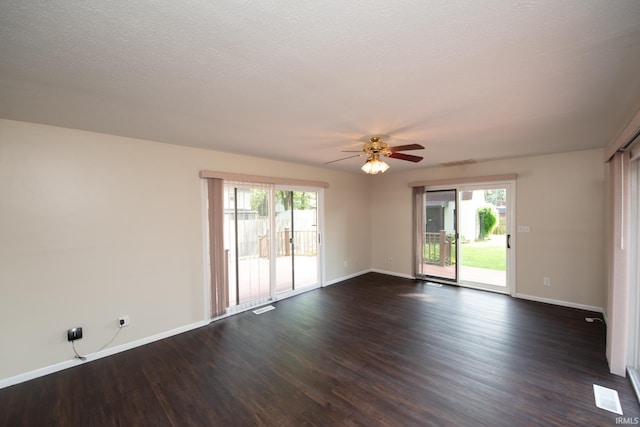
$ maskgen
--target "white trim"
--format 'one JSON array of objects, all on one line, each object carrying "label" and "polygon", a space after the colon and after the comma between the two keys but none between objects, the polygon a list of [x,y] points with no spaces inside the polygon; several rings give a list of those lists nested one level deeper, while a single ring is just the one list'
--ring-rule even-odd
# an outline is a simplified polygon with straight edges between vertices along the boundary
[{"label": "white trim", "polygon": [[4,388],[60,371],[122,352],[192,330],[208,325],[210,321],[201,321],[190,324],[167,331],[126,343],[112,348],[108,348],[102,351],[86,355],[86,361],[81,361],[78,359],[73,359],[30,371],[22,374],[0,380],[0,389]]},{"label": "white trim", "polygon": [[364,270],[356,273],[351,274],[327,281],[327,282],[323,283],[322,287],[326,287],[343,281],[363,275],[373,271],[373,270],[369,269],[368,270]]},{"label": "white trim", "polygon": [[[275,299],[277,292],[277,267],[276,263],[277,259],[277,249],[278,241],[277,243],[276,216],[275,207],[276,203],[275,199],[276,195],[276,190],[275,186],[269,186],[268,207],[268,213],[269,229],[268,233],[269,237],[269,251],[268,255],[269,265],[269,278],[270,282],[269,297]],[[271,256],[271,254],[276,254],[276,256]],[[236,258],[236,264],[238,261]]]},{"label": "white trim", "polygon": [[637,370],[629,366],[627,368],[627,372],[635,393],[639,403],[640,403],[640,376]]},{"label": "white trim", "polygon": [[314,284],[306,287],[284,292],[278,295],[277,293],[275,300],[276,301],[281,301],[294,296],[315,290],[319,289],[321,287],[318,282]]},{"label": "white trim", "polygon": [[320,188],[317,194],[317,210],[318,219],[317,236],[319,240],[318,245],[319,248],[318,253],[319,257],[318,274],[318,283],[320,287],[324,287],[324,279],[326,276],[326,256],[325,249],[326,245],[324,240],[326,235],[325,230],[324,201],[324,188]]},{"label": "white trim", "polygon": [[[640,258],[640,247],[637,238],[629,238],[629,275],[630,279],[628,293],[628,323],[627,370],[633,372],[634,389],[638,392],[639,383],[640,379],[638,371],[640,367],[640,339],[637,338],[640,331],[640,269],[637,262]],[[630,165],[629,173],[630,205],[629,226],[630,236],[637,237],[640,233],[640,163],[634,160]]]},{"label": "white trim", "polygon": [[[600,313],[604,313],[604,309],[601,307],[587,305],[559,300],[540,297],[526,294],[516,293],[513,297],[517,298],[550,304],[555,305],[578,309]],[[606,315],[605,320],[606,322]]]},{"label": "white trim", "polygon": [[308,287],[280,294],[280,299],[276,294],[276,297],[272,299],[271,297],[266,297],[266,299],[262,299],[244,304],[245,305],[235,306],[228,308],[226,313],[212,319],[209,323],[217,322],[217,321],[243,313],[251,311],[289,298],[301,294],[319,289],[321,286],[313,285]]},{"label": "white trim", "polygon": [[410,182],[407,186],[411,187],[455,187],[470,184],[477,185],[499,182],[509,182],[516,181],[517,177],[516,172],[511,174],[494,175],[488,176],[459,178],[443,179],[439,180],[423,181]]},{"label": "white trim", "polygon": [[450,283],[459,286],[463,288],[467,288],[477,290],[490,292],[507,295],[511,295],[508,288],[505,285],[504,287],[496,285],[490,285],[468,281],[460,281],[460,284],[454,283]]},{"label": "white trim", "polygon": [[408,274],[401,273],[383,270],[377,269],[371,269],[370,272],[373,272],[402,278],[411,279],[415,279],[415,276]]}]

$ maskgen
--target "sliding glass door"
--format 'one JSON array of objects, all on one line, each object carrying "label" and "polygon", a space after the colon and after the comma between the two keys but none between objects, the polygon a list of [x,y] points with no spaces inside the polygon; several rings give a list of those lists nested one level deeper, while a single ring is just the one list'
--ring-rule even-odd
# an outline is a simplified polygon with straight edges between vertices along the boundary
[{"label": "sliding glass door", "polygon": [[318,199],[318,192],[306,190],[305,191],[278,189],[275,194],[275,211],[277,251],[276,264],[276,289],[278,293],[290,292],[318,285],[318,260],[318,215],[317,211]]},{"label": "sliding glass door", "polygon": [[459,205],[460,209],[459,273],[460,285],[505,293],[509,293],[508,280],[508,262],[512,245],[510,213],[510,184],[490,184],[467,186],[460,187]]},{"label": "sliding glass door", "polygon": [[257,302],[269,300],[271,294],[270,283],[271,267],[269,257],[269,236],[272,186],[256,184],[225,183],[224,190],[224,242],[229,291],[229,308],[251,302]]},{"label": "sliding glass door", "polygon": [[512,182],[495,182],[486,184],[458,185],[452,188],[416,187],[414,193],[416,220],[416,276],[448,283],[505,293],[511,293],[512,260],[513,256],[512,249],[514,243],[511,230],[513,211]]},{"label": "sliding glass door", "polygon": [[[224,278],[219,281],[225,292],[216,287],[212,291],[212,298],[224,298],[226,307],[232,312],[288,296],[300,291],[320,286],[319,267],[320,262],[318,218],[319,190],[309,189],[277,188],[273,185],[224,181],[223,187],[223,225],[220,232],[223,236],[224,258],[211,271],[224,270]],[[214,231],[213,240],[218,235]]]},{"label": "sliding glass door", "polygon": [[430,190],[426,191],[423,211],[424,215],[424,233],[422,247],[423,274],[434,278],[453,281],[457,280],[456,246],[457,236],[457,192],[454,188],[447,190]]}]

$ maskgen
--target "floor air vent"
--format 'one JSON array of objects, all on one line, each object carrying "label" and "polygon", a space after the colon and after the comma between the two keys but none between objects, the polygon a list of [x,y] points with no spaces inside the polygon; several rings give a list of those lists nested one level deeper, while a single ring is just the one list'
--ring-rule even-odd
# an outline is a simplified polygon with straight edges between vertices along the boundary
[{"label": "floor air vent", "polygon": [[259,315],[275,309],[275,307],[271,305],[270,305],[254,310],[253,311],[254,314]]},{"label": "floor air vent", "polygon": [[593,385],[595,398],[596,406],[602,409],[619,414],[619,415],[623,415],[622,409],[617,391],[612,389],[606,388],[595,384]]}]

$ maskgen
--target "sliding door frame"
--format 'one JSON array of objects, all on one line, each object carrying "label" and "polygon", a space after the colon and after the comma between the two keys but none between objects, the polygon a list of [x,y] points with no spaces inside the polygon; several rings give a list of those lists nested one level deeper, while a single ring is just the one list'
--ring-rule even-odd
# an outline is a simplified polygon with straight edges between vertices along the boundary
[{"label": "sliding door frame", "polygon": [[[516,174],[510,175],[461,179],[426,182],[409,183],[410,187],[424,186],[425,193],[429,191],[437,191],[456,190],[456,221],[457,225],[456,234],[456,280],[450,280],[425,275],[423,279],[459,286],[474,288],[511,295],[516,295],[516,260],[517,238],[514,231],[516,214]],[[507,203],[507,236],[510,246],[507,250],[506,269],[506,287],[504,291],[491,288],[477,287],[470,283],[462,283],[461,278],[459,229],[460,225],[460,217],[462,209],[459,202],[461,192],[465,189],[472,188],[479,188],[484,186],[489,187],[507,186],[508,190]]]},{"label": "sliding door frame", "polygon": [[[424,251],[424,247],[426,243],[425,237],[427,232],[428,224],[428,210],[426,204],[429,200],[428,193],[431,192],[435,193],[442,192],[453,192],[455,205],[454,211],[455,213],[454,223],[455,233],[454,239],[455,243],[455,252],[454,256],[456,261],[454,265],[454,277],[452,278],[441,276],[430,275],[422,272],[422,275],[429,280],[458,285],[459,283],[459,266],[458,262],[459,258],[459,232],[458,228],[459,224],[459,192],[456,186],[445,186],[439,187],[424,187],[424,193],[422,211],[422,220],[424,223],[424,229],[421,237],[422,239],[421,249]],[[442,257],[442,248],[440,248],[439,256]],[[420,258],[424,258],[422,253]],[[424,267],[424,261],[420,260],[423,264]],[[443,227],[444,225],[444,218],[443,220]]]},{"label": "sliding door frame", "polygon": [[[300,288],[295,282],[295,248],[292,246],[292,278],[293,282],[291,290],[278,293],[276,288],[274,295],[274,299],[277,300],[283,299],[303,293],[312,290],[317,289],[323,286],[324,256],[324,246],[322,236],[322,232],[324,228],[324,189],[317,187],[310,187],[295,185],[291,185],[277,184],[274,190],[274,200],[276,191],[282,191],[291,192],[292,196],[294,192],[311,192],[316,193],[316,234],[317,244],[316,267],[316,283]],[[273,287],[276,287],[276,270],[274,265],[272,276]],[[275,233],[275,215],[274,215],[272,228]],[[294,218],[293,207],[293,201],[292,200],[292,222]],[[295,229],[292,226],[292,238],[294,238]],[[274,234],[273,245],[277,244]],[[277,248],[272,247],[272,250],[277,250]]]},{"label": "sliding door frame", "polygon": [[[506,213],[505,248],[506,264],[505,279],[506,283],[504,289],[500,286],[487,283],[469,281],[465,281],[462,274],[464,259],[463,257],[458,258],[462,263],[458,262],[458,283],[462,286],[466,287],[511,295],[515,295],[515,257],[516,239],[513,227],[515,219],[515,181],[508,182],[502,181],[466,184],[458,186],[459,195],[466,191],[487,190],[504,188],[507,196],[506,205]],[[459,212],[462,213],[462,206],[459,206]],[[462,247],[459,244],[458,248]]]},{"label": "sliding door frame", "polygon": [[630,254],[629,271],[629,297],[628,326],[627,369],[637,397],[640,401],[640,265],[640,243],[637,238],[640,234],[640,155],[636,154],[634,148],[631,155],[629,171],[630,176],[629,185],[630,194],[629,219],[629,236],[628,241]]},{"label": "sliding door frame", "polygon": [[[325,262],[324,237],[324,189],[328,187],[328,183],[303,180],[293,180],[245,175],[240,175],[211,171],[201,171],[202,184],[201,188],[202,196],[203,260],[203,279],[205,303],[204,308],[206,319],[212,321],[220,319],[267,304],[325,286],[324,281]],[[232,307],[227,307],[226,313],[214,317],[211,305],[213,296],[211,287],[212,275],[210,248],[209,220],[208,179],[222,178],[226,181],[243,181],[249,184],[256,182],[269,183],[274,185],[269,201],[269,210],[273,213],[275,194],[276,190],[315,192],[317,196],[316,205],[317,231],[317,282],[312,285],[278,294],[275,288],[276,284],[274,279],[275,271],[274,267],[275,261],[270,255],[270,295],[268,300],[255,305],[249,304]],[[275,237],[275,213],[270,218],[269,245],[270,253],[275,253],[277,243]]]}]

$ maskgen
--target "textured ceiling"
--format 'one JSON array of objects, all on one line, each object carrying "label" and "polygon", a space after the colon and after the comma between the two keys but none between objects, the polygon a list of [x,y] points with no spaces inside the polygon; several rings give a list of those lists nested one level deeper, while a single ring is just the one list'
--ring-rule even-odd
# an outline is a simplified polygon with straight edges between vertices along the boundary
[{"label": "textured ceiling", "polygon": [[[390,144],[422,143],[427,149],[410,153],[426,156],[418,165],[390,158],[390,172],[469,159],[481,160],[605,147],[640,107],[640,0],[419,1],[359,0],[295,1],[291,0],[209,1],[138,0],[133,2],[3,0],[0,4],[0,118],[28,121],[317,165],[342,157],[372,135],[384,135]],[[326,167],[356,171],[363,161],[362,157],[334,163]]]}]

